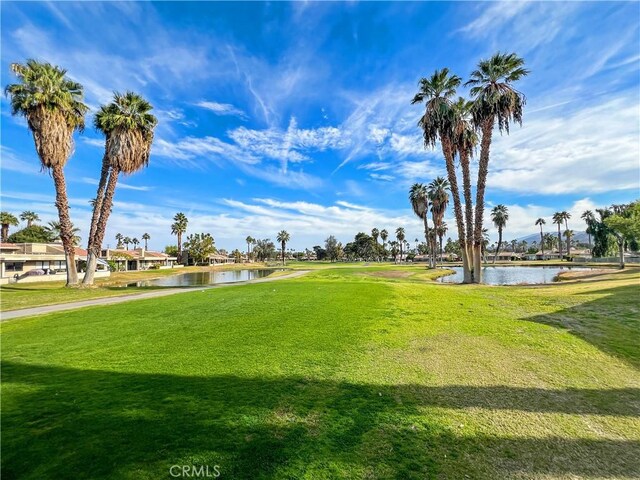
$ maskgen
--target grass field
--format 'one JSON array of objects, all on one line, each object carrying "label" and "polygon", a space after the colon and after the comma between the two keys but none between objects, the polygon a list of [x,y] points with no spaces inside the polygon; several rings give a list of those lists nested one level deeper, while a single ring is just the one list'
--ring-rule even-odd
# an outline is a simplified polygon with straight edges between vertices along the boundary
[{"label": "grass field", "polygon": [[430,274],[420,267],[323,267],[297,279],[209,290],[5,322],[2,326],[2,478],[86,478],[149,479],[168,478],[171,465],[219,466],[220,478],[311,479],[355,478],[424,479],[639,478],[640,470],[640,274],[637,269],[588,279],[538,287],[508,287],[441,285],[429,281]]},{"label": "grass field", "polygon": [[189,267],[172,269],[118,272],[112,273],[110,277],[96,279],[96,286],[89,288],[64,288],[65,281],[55,282],[41,282],[9,284],[0,286],[0,311],[7,311],[45,305],[49,305],[87,300],[97,298],[127,295],[153,290],[155,287],[129,287],[125,289],[118,286],[124,283],[200,271],[220,271],[244,269],[266,268],[264,263],[253,263],[251,264],[232,264],[213,267]]}]

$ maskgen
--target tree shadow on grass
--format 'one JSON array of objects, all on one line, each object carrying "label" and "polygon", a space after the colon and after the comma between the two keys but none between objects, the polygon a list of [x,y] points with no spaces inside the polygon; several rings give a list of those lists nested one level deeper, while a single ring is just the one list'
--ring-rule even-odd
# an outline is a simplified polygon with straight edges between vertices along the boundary
[{"label": "tree shadow on grass", "polygon": [[640,442],[627,440],[545,437],[518,438],[483,435],[450,425],[445,409],[475,408],[529,412],[600,415],[636,418],[640,416],[640,389],[592,390],[581,389],[555,390],[528,388],[453,386],[431,387],[416,385],[381,386],[292,378],[245,378],[234,376],[188,377],[175,375],[123,373],[3,362],[2,469],[4,478],[169,478],[170,465],[219,465],[223,478],[394,478],[500,478],[557,475],[608,477],[639,477]]},{"label": "tree shadow on grass", "polygon": [[636,368],[640,370],[640,285],[626,285],[617,287],[579,293],[575,295],[605,295],[601,298],[550,314],[546,314],[528,318],[526,320],[565,329],[572,334],[592,344],[604,352],[615,356]]}]

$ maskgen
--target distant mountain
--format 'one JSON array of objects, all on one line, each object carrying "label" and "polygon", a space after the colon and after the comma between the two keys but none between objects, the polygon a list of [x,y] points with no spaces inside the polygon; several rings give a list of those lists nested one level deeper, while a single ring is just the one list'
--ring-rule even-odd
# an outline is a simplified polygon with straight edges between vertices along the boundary
[{"label": "distant mountain", "polygon": [[[588,234],[584,231],[574,231],[573,241],[580,243],[589,243]],[[525,240],[529,244],[535,241],[536,242],[540,241],[540,232],[519,238],[517,238],[518,242]],[[557,231],[548,230],[544,233],[550,233],[557,237]],[[563,241],[565,238],[563,235]]]}]

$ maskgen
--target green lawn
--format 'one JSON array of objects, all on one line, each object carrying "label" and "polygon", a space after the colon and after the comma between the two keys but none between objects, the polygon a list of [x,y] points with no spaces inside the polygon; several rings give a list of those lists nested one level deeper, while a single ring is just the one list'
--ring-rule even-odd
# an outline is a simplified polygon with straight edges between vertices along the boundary
[{"label": "green lawn", "polygon": [[265,268],[265,264],[259,263],[252,264],[233,264],[217,266],[212,268],[204,267],[191,267],[171,269],[121,272],[112,273],[110,277],[97,279],[94,288],[65,288],[64,281],[57,282],[43,282],[8,284],[0,286],[0,311],[6,311],[26,308],[87,300],[97,298],[127,295],[153,290],[155,287],[129,287],[125,289],[118,286],[128,282],[134,282],[145,279],[156,278],[212,269],[216,271],[261,268]]},{"label": "green lawn", "polygon": [[202,291],[6,322],[2,326],[2,478],[84,478],[147,479],[168,478],[171,465],[219,466],[222,478],[331,479],[335,478],[458,479],[639,478],[640,474],[640,317],[638,270],[544,287],[508,287],[441,285],[430,282],[423,267],[340,267],[319,269],[297,279]]}]

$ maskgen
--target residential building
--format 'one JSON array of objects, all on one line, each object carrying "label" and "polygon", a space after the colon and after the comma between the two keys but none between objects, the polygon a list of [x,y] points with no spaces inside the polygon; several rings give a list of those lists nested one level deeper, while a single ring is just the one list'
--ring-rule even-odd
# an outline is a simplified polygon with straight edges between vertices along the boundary
[{"label": "residential building", "polygon": [[144,248],[130,249],[132,250],[120,249],[103,249],[101,253],[101,259],[107,262],[114,262],[117,266],[117,271],[129,271],[155,269],[163,269],[176,267],[177,257],[173,257],[161,252],[151,251]]},{"label": "residential building", "polygon": [[[0,243],[0,284],[19,282],[60,281],[65,279],[67,267],[64,249],[61,243]],[[82,271],[86,263],[87,251],[77,246],[75,252],[78,270]],[[102,277],[111,275],[107,263],[99,261],[96,270],[96,277]]]}]

